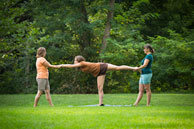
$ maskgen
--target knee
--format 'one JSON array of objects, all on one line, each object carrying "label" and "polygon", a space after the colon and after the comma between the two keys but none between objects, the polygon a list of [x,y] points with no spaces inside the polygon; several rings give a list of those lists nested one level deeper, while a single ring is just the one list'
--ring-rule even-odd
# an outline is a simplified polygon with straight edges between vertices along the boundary
[{"label": "knee", "polygon": [[36,95],[39,99],[40,97],[42,94],[43,93],[39,93]]},{"label": "knee", "polygon": [[116,66],[112,69],[116,71],[121,69],[119,67],[119,66]]},{"label": "knee", "polygon": [[140,90],[139,88],[139,93],[144,93],[144,89],[142,87]]},{"label": "knee", "polygon": [[45,91],[45,94],[48,95],[50,94],[50,91]]},{"label": "knee", "polygon": [[103,90],[102,86],[98,86],[98,90],[99,92],[103,92]]},{"label": "knee", "polygon": [[150,88],[146,88],[146,93],[151,93],[151,89]]},{"label": "knee", "polygon": [[99,92],[103,92],[103,88],[101,88],[100,87]]}]

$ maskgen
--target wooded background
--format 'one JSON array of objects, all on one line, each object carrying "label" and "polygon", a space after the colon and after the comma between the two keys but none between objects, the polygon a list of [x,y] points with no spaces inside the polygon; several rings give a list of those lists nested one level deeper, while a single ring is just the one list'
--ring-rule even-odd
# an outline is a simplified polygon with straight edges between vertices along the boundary
[{"label": "wooded background", "polygon": [[[194,0],[1,0],[0,7],[0,94],[15,93],[36,93],[37,89],[36,76],[36,50],[40,47],[45,47],[47,51],[46,59],[52,64],[60,64],[73,63],[75,55],[83,55],[87,61],[96,62],[102,61],[118,65],[140,66],[140,62],[144,57],[143,46],[148,43],[152,45],[155,50],[154,61],[152,67],[153,75],[151,88],[153,92],[169,92],[194,93]],[[52,93],[97,93],[96,79],[91,75],[83,73],[75,69],[62,68],[60,69],[49,69],[51,90]],[[134,93],[138,92],[138,87],[139,73],[130,71],[113,71],[107,73],[104,89],[105,93]]]}]

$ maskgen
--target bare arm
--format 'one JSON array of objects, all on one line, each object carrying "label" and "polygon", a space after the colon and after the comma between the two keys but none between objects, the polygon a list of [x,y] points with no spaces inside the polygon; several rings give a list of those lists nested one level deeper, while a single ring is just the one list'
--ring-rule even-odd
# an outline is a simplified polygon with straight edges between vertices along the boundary
[{"label": "bare arm", "polygon": [[61,67],[66,68],[74,68],[81,67],[81,64],[79,63],[75,64],[65,64],[61,65]]},{"label": "bare arm", "polygon": [[61,65],[52,65],[48,62],[46,60],[43,64],[44,66],[52,68],[61,68]]},{"label": "bare arm", "polygon": [[144,62],[144,64],[137,68],[141,69],[144,68],[148,65],[149,61],[149,59],[145,59]]},{"label": "bare arm", "polygon": [[139,71],[141,73],[142,72],[141,69],[146,67],[148,65],[149,61],[149,59],[145,59],[144,62],[144,64],[139,67],[135,67],[134,71]]}]

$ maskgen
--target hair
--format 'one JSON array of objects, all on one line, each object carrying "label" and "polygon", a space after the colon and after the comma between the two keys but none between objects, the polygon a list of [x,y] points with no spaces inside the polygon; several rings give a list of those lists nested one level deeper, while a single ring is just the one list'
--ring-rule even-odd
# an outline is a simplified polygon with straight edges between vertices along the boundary
[{"label": "hair", "polygon": [[151,45],[149,44],[147,44],[143,47],[149,49],[152,54],[155,52]]},{"label": "hair", "polygon": [[83,56],[79,55],[75,57],[76,61],[81,62],[81,61],[85,61],[85,58]]},{"label": "hair", "polygon": [[36,58],[43,57],[44,57],[44,55],[46,51],[47,50],[43,47],[41,47],[37,49],[37,51]]}]

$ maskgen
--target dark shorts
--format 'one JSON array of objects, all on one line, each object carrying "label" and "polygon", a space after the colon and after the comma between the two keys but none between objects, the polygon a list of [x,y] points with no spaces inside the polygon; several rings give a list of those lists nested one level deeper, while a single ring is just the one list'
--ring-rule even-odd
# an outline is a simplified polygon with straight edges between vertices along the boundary
[{"label": "dark shorts", "polygon": [[100,71],[98,75],[97,76],[105,75],[107,70],[108,64],[104,63],[101,63],[100,66]]}]

